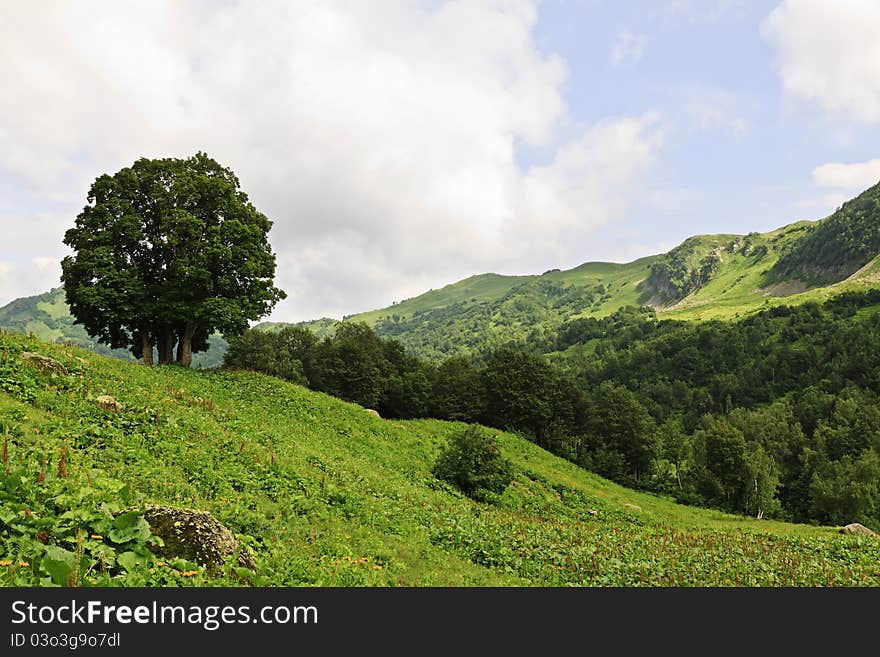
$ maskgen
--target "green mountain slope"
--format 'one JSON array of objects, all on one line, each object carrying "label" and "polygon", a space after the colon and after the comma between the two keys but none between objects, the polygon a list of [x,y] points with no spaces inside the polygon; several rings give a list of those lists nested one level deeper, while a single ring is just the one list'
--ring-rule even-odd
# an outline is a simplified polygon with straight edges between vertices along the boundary
[{"label": "green mountain slope", "polygon": [[120,349],[113,350],[91,338],[82,325],[75,324],[65,300],[64,288],[58,287],[39,295],[16,299],[0,309],[0,328],[25,334],[30,333],[42,340],[60,342],[70,342],[105,355],[109,355],[128,360],[135,360],[128,350]]},{"label": "green mountain slope", "polygon": [[588,263],[567,271],[551,271],[539,276],[506,277],[493,274],[470,278],[383,309],[348,317],[345,321],[364,321],[373,326],[380,335],[397,338],[418,355],[439,359],[454,353],[477,353],[525,340],[534,341],[553,334],[564,322],[583,317],[604,317],[625,306],[650,305],[663,317],[688,320],[733,319],[778,305],[822,301],[845,291],[866,289],[877,284],[876,265],[872,262],[842,281],[816,288],[794,277],[788,278],[772,273],[775,265],[813,227],[813,222],[798,222],[768,233],[741,235],[708,235],[692,237],[668,253],[644,258],[627,264]]},{"label": "green mountain slope", "polygon": [[792,245],[791,249],[774,265],[773,274],[780,277],[789,278],[793,277],[815,284],[824,284],[841,281],[853,274],[873,260],[880,250],[880,183],[845,203],[829,217],[814,226]]},{"label": "green mountain slope", "polygon": [[[134,361],[132,354],[127,349],[112,349],[92,338],[87,334],[83,326],[75,322],[65,301],[65,293],[61,286],[39,295],[16,299],[0,309],[0,329],[18,333],[31,334],[42,340],[64,343],[69,342],[104,355],[109,355],[125,360]],[[227,347],[226,341],[220,336],[215,334],[209,337],[209,349],[205,352],[193,354],[193,367],[200,368],[214,367],[220,364]]]},{"label": "green mountain slope", "polygon": [[[473,585],[758,586],[877,585],[880,540],[838,535],[834,529],[754,520],[673,504],[665,499],[624,489],[556,457],[514,434],[499,433],[503,453],[515,466],[515,479],[495,504],[476,503],[431,476],[432,464],[447,437],[463,425],[433,421],[389,421],[374,417],[360,408],[273,378],[252,373],[143,366],[20,335],[0,334],[0,419],[11,465],[30,468],[28,487],[9,481],[0,490],[0,559],[14,564],[0,581],[8,585],[14,568],[42,569],[39,550],[77,547],[49,533],[39,540],[10,541],[25,514],[16,498],[37,486],[59,484],[56,463],[66,447],[65,468],[70,487],[97,485],[95,468],[129,485],[148,502],[207,509],[241,536],[254,552],[258,575],[253,581],[266,585],[382,586]],[[209,585],[230,581],[202,570],[179,572],[167,560],[146,559],[137,568],[146,568],[146,584]],[[45,374],[20,360],[22,350],[52,356],[70,369],[70,375]],[[32,524],[43,528],[91,517],[87,498],[80,513],[62,520],[39,516]],[[87,555],[111,540],[85,530]],[[105,411],[95,397],[109,394],[125,406]],[[44,484],[35,484],[41,463],[49,461]]]}]

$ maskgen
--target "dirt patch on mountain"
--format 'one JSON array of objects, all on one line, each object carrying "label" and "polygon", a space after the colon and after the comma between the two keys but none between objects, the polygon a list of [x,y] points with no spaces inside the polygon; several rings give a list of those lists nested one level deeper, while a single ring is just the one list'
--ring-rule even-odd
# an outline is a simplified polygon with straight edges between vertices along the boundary
[{"label": "dirt patch on mountain", "polygon": [[791,280],[774,284],[764,288],[759,288],[755,291],[766,297],[786,297],[801,293],[811,289],[811,286],[806,282],[798,280]]}]

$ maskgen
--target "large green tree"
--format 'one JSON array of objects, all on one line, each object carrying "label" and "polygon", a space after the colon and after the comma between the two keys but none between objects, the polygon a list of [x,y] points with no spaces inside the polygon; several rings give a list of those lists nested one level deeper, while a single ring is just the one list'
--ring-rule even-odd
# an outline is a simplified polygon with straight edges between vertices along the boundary
[{"label": "large green tree", "polygon": [[245,330],[249,321],[266,315],[285,294],[273,285],[275,258],[267,239],[272,222],[252,205],[233,172],[201,152],[190,158],[141,159],[112,175],[100,175],[90,188],[86,205],[63,240],[75,252],[62,261],[62,280],[72,315],[95,337],[114,348],[127,347],[151,365],[155,346],[160,364],[175,362],[189,367],[193,351],[206,349],[208,336],[215,331],[234,336]]},{"label": "large green tree", "polygon": [[[648,470],[651,463],[660,453],[660,441],[650,416],[634,394],[624,387],[608,382],[603,382],[592,396],[585,425],[594,447],[606,455],[620,454],[620,458],[611,461],[622,465],[632,476],[632,481],[638,482],[641,475]],[[616,472],[601,465],[595,468],[602,474],[622,478],[624,472]]]}]

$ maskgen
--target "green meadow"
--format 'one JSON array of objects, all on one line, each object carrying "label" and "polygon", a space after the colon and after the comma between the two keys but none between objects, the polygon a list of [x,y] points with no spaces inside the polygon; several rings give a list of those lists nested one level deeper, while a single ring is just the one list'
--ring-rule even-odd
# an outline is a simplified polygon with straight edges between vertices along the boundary
[{"label": "green meadow", "polygon": [[[0,471],[0,582],[6,585],[275,586],[870,586],[880,585],[880,540],[840,535],[835,528],[760,521],[679,504],[613,484],[545,451],[518,435],[498,433],[503,453],[515,466],[514,482],[492,502],[475,502],[431,474],[433,463],[450,435],[465,425],[431,420],[391,421],[375,417],[360,407],[277,379],[245,371],[189,370],[174,366],[148,368],[77,348],[6,333],[0,335],[0,415],[4,464]],[[199,565],[155,557],[135,513],[104,534],[95,529],[112,525],[110,509],[139,510],[150,503],[208,510],[235,532],[254,557],[256,572],[229,564],[222,571],[208,572]],[[53,357],[67,367],[68,375],[43,372],[20,360],[22,350]],[[101,395],[111,395],[121,406],[97,403]]]}]

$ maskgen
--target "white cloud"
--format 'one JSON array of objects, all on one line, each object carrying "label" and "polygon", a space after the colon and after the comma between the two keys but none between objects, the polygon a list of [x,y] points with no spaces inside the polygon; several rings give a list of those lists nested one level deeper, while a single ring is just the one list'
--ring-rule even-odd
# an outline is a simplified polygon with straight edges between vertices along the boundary
[{"label": "white cloud", "polygon": [[[659,118],[656,114],[647,114],[641,117],[606,120],[589,129],[579,138],[561,148],[549,165],[531,168],[523,181],[521,205],[512,224],[514,235],[530,235],[530,241],[517,256],[517,260],[531,257],[536,263],[547,254],[554,254],[560,264],[586,250],[590,230],[622,215],[630,205],[627,188],[654,164],[663,139],[663,132],[658,128]],[[565,235],[571,239],[559,239]]]},{"label": "white cloud", "polygon": [[27,260],[15,261],[0,261],[0,308],[18,297],[40,294],[60,285],[60,275],[61,271],[59,259],[47,256],[43,256]]},{"label": "white cloud", "polygon": [[[187,156],[201,149],[236,171],[254,204],[275,222],[270,241],[278,255],[277,284],[289,293],[272,318],[290,320],[369,309],[480,271],[521,271],[555,265],[554,257],[578,262],[598,255],[589,252],[591,231],[626,211],[629,188],[640,184],[660,148],[661,125],[655,116],[611,118],[580,130],[570,142],[558,143],[561,127],[570,123],[562,93],[567,68],[557,56],[538,51],[531,36],[537,8],[527,0],[454,1],[428,8],[401,0],[381,3],[167,2],[20,3],[5,8],[0,30],[0,88],[0,181],[39,201],[0,216],[8,237],[0,245],[0,260],[40,273],[32,258],[63,256],[62,234],[82,207],[89,184],[101,173],[113,172],[141,157]],[[517,167],[515,145],[519,141],[558,150],[550,164],[524,171]],[[16,286],[9,280],[0,287],[0,299]]]},{"label": "white cloud", "polygon": [[700,130],[705,131],[719,129],[729,132],[737,136],[744,136],[748,131],[748,124],[745,119],[733,113],[722,105],[713,103],[711,99],[705,98],[692,100],[685,105],[685,109]]},{"label": "white cloud", "polygon": [[828,112],[868,123],[880,121],[880,38],[880,3],[870,0],[785,0],[761,23],[761,34],[778,50],[779,68],[784,90],[793,96],[815,103]]},{"label": "white cloud", "polygon": [[718,131],[725,132],[741,137],[749,132],[749,122],[745,117],[756,112],[754,101],[723,86],[690,83],[668,88],[670,95],[674,95],[695,128],[701,132]]},{"label": "white cloud", "polygon": [[610,61],[613,66],[619,66],[627,64],[636,64],[643,58],[647,44],[647,37],[643,34],[634,33],[628,30],[624,29],[618,32],[616,39],[610,54]]},{"label": "white cloud", "polygon": [[876,185],[880,180],[880,159],[874,159],[866,162],[856,163],[829,163],[816,167],[811,173],[816,184],[827,187],[845,188],[859,190]]}]

